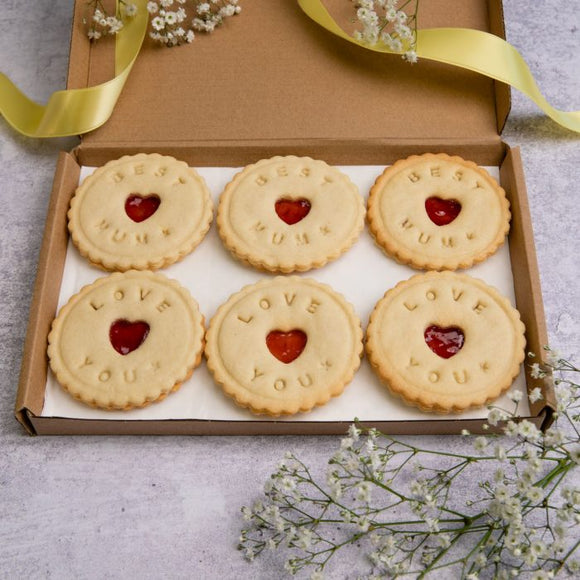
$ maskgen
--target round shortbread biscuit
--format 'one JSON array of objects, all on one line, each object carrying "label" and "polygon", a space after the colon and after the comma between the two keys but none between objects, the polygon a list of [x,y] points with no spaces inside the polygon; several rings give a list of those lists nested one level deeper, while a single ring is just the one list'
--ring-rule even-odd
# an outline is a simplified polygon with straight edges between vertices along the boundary
[{"label": "round shortbread biscuit", "polygon": [[524,359],[525,329],[517,310],[493,288],[481,281],[463,274],[448,272],[431,272],[416,275],[389,290],[377,304],[371,315],[367,333],[366,350],[372,366],[386,386],[407,403],[432,412],[460,412],[471,407],[479,407],[496,398],[508,389],[519,372],[520,365]]},{"label": "round shortbread biscuit", "polygon": [[278,277],[247,286],[231,297],[218,310],[209,325],[205,352],[209,368],[215,380],[237,404],[254,412],[276,416],[305,412],[325,403],[332,397],[340,395],[359,367],[363,348],[361,326],[352,306],[332,289],[313,280],[296,277]]},{"label": "round shortbread biscuit", "polygon": [[61,386],[75,398],[88,405],[108,410],[141,407],[162,399],[186,380],[201,361],[204,339],[204,321],[197,304],[188,291],[175,281],[151,272],[130,271],[106,276],[83,288],[62,308],[53,323],[48,339],[48,354],[51,368]]},{"label": "round shortbread biscuit", "polygon": [[240,260],[262,270],[287,273],[320,267],[344,253],[354,244],[364,226],[364,202],[356,187],[345,174],[321,161],[305,157],[286,156],[262,160],[243,169],[226,187],[220,198],[217,220],[219,233],[225,246]]},{"label": "round shortbread biscuit", "polygon": [[163,268],[183,258],[199,244],[209,229],[213,215],[213,205],[209,191],[202,177],[184,162],[157,154],[137,154],[109,162],[87,177],[77,189],[68,212],[70,234],[80,253],[95,265],[106,270],[153,269]]},{"label": "round shortbread biscuit", "polygon": [[486,259],[502,245],[509,230],[509,203],[502,188],[487,172],[472,162],[442,154],[427,154],[419,156],[412,156],[389,167],[379,176],[371,190],[368,202],[368,219],[370,230],[378,245],[388,254],[400,262],[419,269],[450,270],[469,267]]}]

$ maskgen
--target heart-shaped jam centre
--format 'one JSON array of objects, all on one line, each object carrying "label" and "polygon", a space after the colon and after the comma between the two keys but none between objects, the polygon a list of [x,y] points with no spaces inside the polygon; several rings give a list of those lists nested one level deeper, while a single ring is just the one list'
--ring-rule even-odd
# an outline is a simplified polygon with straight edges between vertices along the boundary
[{"label": "heart-shaped jam centre", "polygon": [[286,364],[290,363],[296,359],[303,351],[307,342],[307,335],[302,331],[298,329],[294,329],[287,332],[276,330],[270,332],[266,338],[266,344],[272,355],[282,362]]},{"label": "heart-shaped jam centre", "polygon": [[119,319],[111,325],[109,333],[110,342],[114,349],[121,355],[126,355],[135,350],[144,342],[148,335],[150,328],[148,323],[141,321],[131,322],[125,319]]},{"label": "heart-shaped jam centre", "polygon": [[432,222],[439,226],[446,225],[454,221],[461,211],[461,205],[458,201],[451,199],[444,199],[434,196],[428,198],[425,202],[425,208],[428,215]]},{"label": "heart-shaped jam centre", "polygon": [[443,328],[436,325],[431,325],[425,330],[424,334],[425,342],[433,352],[442,358],[447,359],[453,356],[459,352],[463,346],[465,338],[462,330],[458,327],[449,327]]},{"label": "heart-shaped jam centre", "polygon": [[142,196],[138,194],[132,194],[126,199],[125,208],[126,213],[131,220],[138,223],[144,221],[152,216],[157,210],[161,202],[160,198],[156,195]]},{"label": "heart-shaped jam centre", "polygon": [[298,223],[307,216],[312,206],[308,200],[303,198],[297,199],[281,198],[275,202],[275,210],[280,219],[282,219],[286,224],[291,225]]}]

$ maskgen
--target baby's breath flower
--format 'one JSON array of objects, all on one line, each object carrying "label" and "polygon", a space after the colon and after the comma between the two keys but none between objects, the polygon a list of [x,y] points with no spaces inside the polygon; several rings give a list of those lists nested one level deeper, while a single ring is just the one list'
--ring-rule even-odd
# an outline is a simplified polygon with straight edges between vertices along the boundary
[{"label": "baby's breath flower", "polygon": [[402,57],[403,59],[412,64],[417,63],[418,61],[418,57],[416,51],[412,50],[408,50]]},{"label": "baby's breath flower", "polygon": [[498,501],[502,502],[502,503],[506,501],[510,496],[511,495],[508,487],[504,484],[498,484],[494,492],[494,496]]},{"label": "baby's breath flower", "polygon": [[545,347],[546,353],[546,361],[550,366],[554,367],[558,366],[559,363],[562,357],[559,351],[555,349],[551,349],[550,347]]},{"label": "baby's breath flower", "polygon": [[169,11],[165,14],[164,18],[167,25],[172,26],[177,23],[177,16],[175,12]]},{"label": "baby's breath flower", "polygon": [[312,531],[307,528],[300,528],[296,536],[295,542],[297,546],[302,549],[306,550],[310,548],[312,540]]},{"label": "baby's breath flower", "polygon": [[510,400],[517,403],[521,401],[523,397],[523,393],[519,390],[513,390],[507,393],[507,395]]},{"label": "baby's breath flower", "polygon": [[474,443],[474,448],[478,451],[483,451],[486,447],[488,445],[488,441],[486,437],[482,436],[478,436],[480,437],[477,437]]},{"label": "baby's breath flower", "polygon": [[278,544],[271,538],[269,538],[266,543],[267,548],[272,551],[277,549],[278,548]]},{"label": "baby's breath flower", "polygon": [[358,441],[361,431],[357,428],[355,424],[351,424],[349,427],[348,432],[350,438],[354,441]]},{"label": "baby's breath flower", "polygon": [[152,19],[151,24],[154,29],[160,31],[164,29],[165,27],[166,22],[164,18],[159,16]]},{"label": "baby's breath flower", "polygon": [[442,548],[447,548],[449,547],[451,543],[451,539],[449,534],[444,533],[442,534],[438,534],[437,537],[437,541],[438,545]]},{"label": "baby's breath flower", "polygon": [[522,495],[526,495],[531,486],[531,482],[530,478],[526,477],[527,478],[519,478],[516,482],[516,488]]},{"label": "baby's breath flower", "polygon": [[534,540],[530,545],[530,551],[536,555],[537,557],[541,557],[546,553],[547,549],[545,543],[540,540]]},{"label": "baby's breath flower", "polygon": [[288,477],[284,477],[278,482],[277,486],[279,490],[284,492],[289,493],[295,490],[296,488],[296,483],[292,478]]},{"label": "baby's breath flower", "polygon": [[476,557],[475,560],[475,564],[480,568],[486,565],[487,559],[484,553],[480,552]]},{"label": "baby's breath flower", "polygon": [[561,445],[565,440],[565,433],[554,425],[545,432],[544,437],[544,441],[546,446],[551,447],[556,447]]},{"label": "baby's breath flower", "polygon": [[541,436],[541,432],[537,429],[535,425],[527,420],[523,419],[520,423],[518,427],[518,433],[523,439],[534,442],[538,440]]},{"label": "baby's breath flower", "polygon": [[503,430],[504,430],[504,434],[508,436],[509,437],[515,437],[518,433],[518,424],[511,420],[509,421],[508,421]]},{"label": "baby's breath flower", "polygon": [[487,421],[491,426],[495,426],[501,421],[505,420],[506,416],[504,411],[496,408],[492,408],[488,414]]},{"label": "baby's breath flower", "polygon": [[529,394],[529,401],[533,403],[534,403],[543,399],[543,396],[540,387],[535,387]]},{"label": "baby's breath flower", "polygon": [[539,487],[535,486],[530,486],[526,492],[526,496],[531,502],[536,503],[540,502],[544,498],[544,494],[543,490]]},{"label": "baby's breath flower", "polygon": [[251,509],[245,506],[244,505],[241,509],[244,521],[249,521],[251,520],[253,515]]},{"label": "baby's breath flower", "polygon": [[136,5],[132,3],[128,3],[123,5],[124,13],[125,11],[126,16],[130,18],[134,17],[137,13],[138,9]]},{"label": "baby's breath flower", "polygon": [[504,462],[507,458],[507,453],[505,449],[502,445],[498,444],[495,447],[495,457],[499,460]]},{"label": "baby's breath flower", "polygon": [[427,492],[426,486],[423,481],[419,480],[414,480],[416,481],[411,482],[410,489],[412,495],[418,499],[424,498]]},{"label": "baby's breath flower", "polygon": [[356,496],[358,500],[368,503],[370,501],[371,493],[371,486],[369,482],[364,481],[359,484],[357,488],[357,492]]}]

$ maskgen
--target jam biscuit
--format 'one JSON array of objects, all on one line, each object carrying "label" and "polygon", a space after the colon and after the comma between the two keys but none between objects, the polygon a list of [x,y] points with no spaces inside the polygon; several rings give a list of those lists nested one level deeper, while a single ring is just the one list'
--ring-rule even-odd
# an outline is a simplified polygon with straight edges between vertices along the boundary
[{"label": "jam biscuit", "polygon": [[219,309],[210,323],[207,335],[206,355],[209,368],[215,380],[237,404],[254,412],[276,416],[306,412],[317,406],[325,404],[332,397],[340,395],[359,367],[363,349],[361,324],[351,305],[329,287],[313,280],[294,277],[267,279],[246,287],[232,296]]},{"label": "jam biscuit", "polygon": [[75,398],[88,405],[108,410],[141,407],[162,399],[169,393],[178,389],[201,361],[204,335],[204,321],[196,303],[185,288],[162,275],[149,272],[129,271],[104,277],[85,287],[63,307],[54,321],[48,339],[48,353],[51,368],[60,384]]},{"label": "jam biscuit", "polygon": [[213,215],[213,206],[209,192],[202,177],[184,162],[157,154],[137,154],[109,162],[84,180],[75,193],[68,213],[70,234],[81,254],[93,264],[106,270],[153,269],[163,268],[183,258],[199,244],[209,229]]},{"label": "jam biscuit", "polygon": [[486,259],[502,245],[508,232],[510,216],[509,203],[502,188],[486,171],[472,162],[442,154],[426,154],[399,161],[387,168],[377,180],[371,190],[368,202],[368,219],[370,229],[377,243],[388,254],[400,262],[419,269],[450,270],[469,267]]},{"label": "jam biscuit", "polygon": [[389,389],[409,404],[417,406],[426,411],[441,412],[460,412],[471,407],[479,407],[496,398],[508,389],[519,372],[519,368],[524,358],[524,327],[518,313],[504,297],[481,281],[463,274],[430,272],[416,275],[388,291],[375,307],[368,326],[366,348],[372,367]]},{"label": "jam biscuit", "polygon": [[225,189],[220,198],[217,221],[219,232],[224,244],[236,257],[260,270],[288,273],[320,267],[344,253],[354,244],[364,226],[364,203],[356,187],[347,176],[324,162],[305,157],[287,156],[262,160],[238,173]]}]

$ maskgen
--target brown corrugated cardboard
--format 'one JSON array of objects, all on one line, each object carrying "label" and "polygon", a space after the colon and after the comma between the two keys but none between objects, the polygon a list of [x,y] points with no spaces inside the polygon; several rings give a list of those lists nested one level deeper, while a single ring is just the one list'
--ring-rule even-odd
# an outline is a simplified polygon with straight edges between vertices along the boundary
[{"label": "brown corrugated cardboard", "polygon": [[[275,154],[307,154],[335,164],[388,164],[407,155],[429,151],[442,151],[463,156],[484,165],[500,165],[502,183],[510,199],[513,214],[510,249],[518,307],[527,326],[528,348],[539,352],[546,339],[543,309],[519,151],[506,148],[499,135],[509,109],[509,91],[505,86],[469,72],[423,61],[412,67],[397,58],[374,54],[336,39],[306,18],[293,0],[254,0],[244,3],[243,12],[209,37],[197,38],[193,45],[164,51],[147,41],[109,123],[83,138],[81,146],[72,154],[62,154],[57,168],[31,312],[16,410],[17,417],[30,432],[41,434],[221,434],[344,433],[346,423],[251,421],[98,421],[41,417],[47,369],[46,336],[55,313],[67,244],[66,211],[78,179],[79,165],[98,165],[124,154],[150,150],[175,156],[197,165],[242,165]],[[421,4],[420,26],[465,26],[503,34],[501,3],[495,0],[435,0]],[[101,82],[113,76],[113,42],[90,45],[82,32],[83,1],[76,2],[68,87],[81,87]],[[428,417],[420,425],[401,422],[375,423],[382,430],[393,433],[442,433],[481,429],[481,421],[441,421]],[[550,387],[542,384],[546,400],[531,406],[536,425],[549,422],[554,402]],[[347,25],[346,1],[329,0],[328,7]],[[528,389],[540,385],[528,375]]]},{"label": "brown corrugated cardboard", "polygon": [[[120,150],[153,150],[167,152],[190,147],[190,163],[206,165],[249,162],[238,152],[251,149],[253,159],[265,153],[329,146],[331,163],[380,163],[383,149],[387,143],[407,144],[411,148],[448,148],[460,143],[499,145],[498,127],[505,120],[508,89],[481,75],[425,60],[411,67],[399,57],[385,57],[337,39],[308,19],[293,0],[254,0],[245,4],[242,13],[209,36],[198,36],[192,45],[163,50],[147,40],[109,123],[83,138],[81,163],[92,164]],[[433,1],[421,5],[420,26],[457,25],[503,33],[496,9],[492,12],[483,0]],[[101,82],[112,76],[112,43],[93,46],[87,58],[84,47],[78,48],[86,69],[71,66],[71,86]],[[353,4],[342,0],[332,0],[328,5],[346,25]],[[82,10],[78,7],[75,27],[80,25]],[[502,102],[500,114],[496,116],[496,103]],[[73,51],[72,62],[80,60]],[[354,141],[359,145],[355,151],[351,146]],[[492,164],[490,157],[480,162]]]}]

